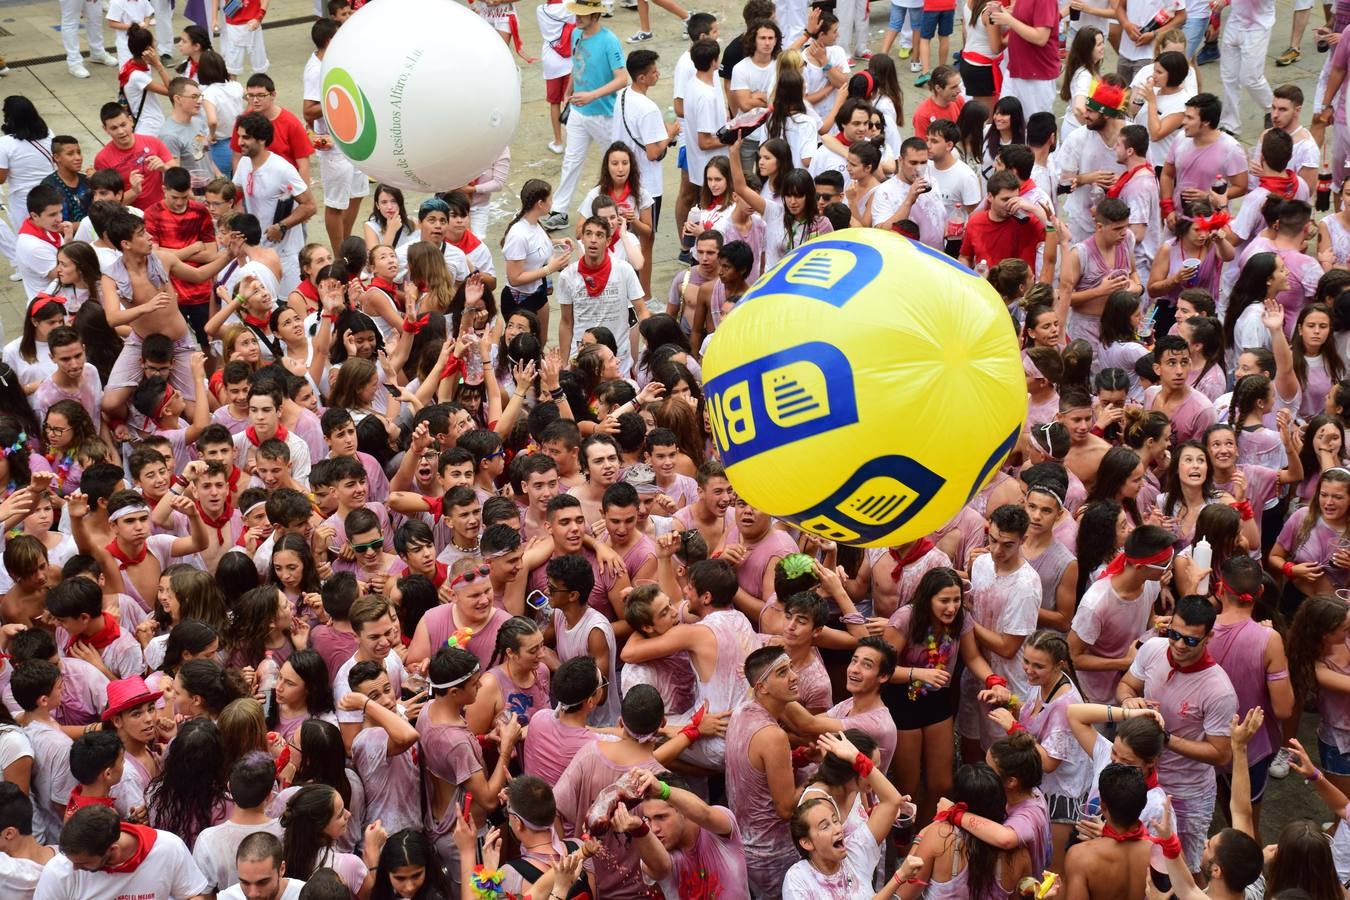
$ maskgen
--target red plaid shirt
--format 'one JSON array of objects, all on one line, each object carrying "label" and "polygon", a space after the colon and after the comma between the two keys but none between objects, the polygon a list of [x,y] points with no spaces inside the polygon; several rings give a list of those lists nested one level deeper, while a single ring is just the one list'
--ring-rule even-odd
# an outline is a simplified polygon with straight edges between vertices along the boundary
[{"label": "red plaid shirt", "polygon": [[[147,232],[163,249],[179,249],[197,242],[214,242],[216,238],[211,217],[204,205],[189,199],[187,208],[180,216],[170,212],[162,201],[156,203],[145,211],[145,225]],[[208,303],[213,286],[210,280],[195,284],[171,278],[181,306],[193,306]]]}]

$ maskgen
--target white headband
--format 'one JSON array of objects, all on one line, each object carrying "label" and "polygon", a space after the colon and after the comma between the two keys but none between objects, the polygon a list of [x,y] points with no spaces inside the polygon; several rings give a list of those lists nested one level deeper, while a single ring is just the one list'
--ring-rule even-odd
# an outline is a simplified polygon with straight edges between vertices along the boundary
[{"label": "white headband", "polygon": [[781,661],[786,660],[790,661],[787,652],[783,651],[768,665],[765,668],[755,682],[756,687],[765,681],[776,668]]},{"label": "white headband", "polygon": [[450,689],[459,686],[467,681],[475,675],[479,673],[481,666],[476,663],[473,669],[464,675],[451,681],[443,683],[429,683],[430,688],[439,690]]},{"label": "white headband", "polygon": [[261,500],[251,506],[243,511],[242,515],[247,516],[260,507],[265,507],[266,500]]},{"label": "white headband", "polygon": [[142,503],[140,504],[134,504],[122,507],[108,516],[108,521],[112,523],[124,517],[137,514],[144,512],[149,514],[150,508],[147,504]]}]

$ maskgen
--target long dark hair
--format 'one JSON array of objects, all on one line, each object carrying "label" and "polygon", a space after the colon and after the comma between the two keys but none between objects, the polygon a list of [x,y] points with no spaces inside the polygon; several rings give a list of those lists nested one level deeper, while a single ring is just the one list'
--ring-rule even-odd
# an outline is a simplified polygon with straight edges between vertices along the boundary
[{"label": "long dark hair", "polygon": [[522,616],[515,616],[502,623],[498,631],[493,652],[489,662],[489,667],[506,662],[507,651],[518,652],[522,636],[539,633],[539,627],[532,619]]},{"label": "long dark hair", "polygon": [[630,166],[627,182],[634,210],[639,208],[641,191],[640,172],[637,158],[632,149],[622,141],[614,141],[605,151],[602,156],[599,176],[597,183],[600,193],[612,196],[615,189],[615,184],[609,172],[608,165],[609,158],[615,153],[623,153],[628,157]]},{"label": "long dark hair", "polygon": [[966,163],[977,170],[982,166],[984,133],[986,124],[990,118],[989,106],[980,101],[970,101],[964,105],[958,115],[957,124],[960,136],[957,146]]},{"label": "long dark hair", "polygon": [[1267,896],[1274,897],[1287,888],[1301,888],[1314,900],[1342,900],[1344,895],[1333,856],[1330,842],[1317,824],[1306,819],[1297,819],[1286,824],[1279,834],[1275,856],[1268,869]]},{"label": "long dark hair", "polygon": [[[302,535],[287,533],[274,542],[272,553],[273,559],[279,552],[288,551],[295,553],[300,559],[302,566],[302,572],[300,589],[302,593],[319,593],[323,587],[309,542]],[[269,582],[277,587],[281,586],[274,567],[269,566]]]},{"label": "long dark hair", "polygon": [[322,852],[331,846],[331,840],[324,832],[333,816],[333,798],[337,793],[335,789],[325,784],[310,784],[302,787],[289,799],[279,821],[284,829],[283,845],[284,861],[288,876],[299,879],[307,879],[315,870]]},{"label": "long dark hair", "polygon": [[898,128],[904,119],[904,100],[893,58],[884,54],[875,54],[868,62],[867,71],[872,75],[875,86],[874,96],[882,96],[890,99],[894,107]]},{"label": "long dark hair", "polygon": [[[1290,345],[1293,359],[1293,370],[1302,389],[1306,392],[1308,387],[1308,377],[1307,352],[1301,333],[1301,328],[1308,316],[1314,313],[1326,314],[1330,322],[1334,322],[1331,308],[1322,303],[1313,303],[1306,306],[1299,312]],[[1337,351],[1334,333],[1330,329],[1319,353],[1330,381],[1334,383],[1340,380],[1344,373],[1344,364]]]},{"label": "long dark hair", "polygon": [[786,140],[779,138],[770,138],[762,143],[759,148],[773,156],[777,164],[775,174],[768,180],[776,196],[782,197],[785,187],[787,177],[793,169],[791,149]]},{"label": "long dark hair", "polygon": [[1303,437],[1302,448],[1299,453],[1299,457],[1302,464],[1306,480],[1311,478],[1315,473],[1321,473],[1321,464],[1314,446],[1314,437],[1321,428],[1326,425],[1334,425],[1341,433],[1341,455],[1345,454],[1345,429],[1338,418],[1322,414],[1318,414],[1309,419],[1303,429]]},{"label": "long dark hair", "polygon": [[786,139],[788,123],[793,115],[808,113],[805,98],[804,78],[799,70],[789,67],[779,70],[771,105],[771,111],[767,123],[767,133],[770,137]]},{"label": "long dark hair", "polygon": [[658,348],[668,344],[674,344],[687,354],[692,353],[687,337],[674,317],[663,312],[653,314],[639,322],[638,329],[645,346],[639,358],[638,368],[650,373],[654,364],[653,355]]},{"label": "long dark hair", "polygon": [[424,868],[425,880],[411,900],[450,900],[452,895],[434,847],[420,829],[405,829],[390,835],[380,855],[375,882],[370,900],[402,900],[401,896],[394,891],[391,880],[391,873],[396,869],[415,867]]},{"label": "long dark hair", "polygon": [[201,830],[211,825],[217,812],[225,800],[226,780],[226,761],[219,731],[215,723],[206,718],[194,718],[182,724],[177,735],[169,745],[160,773],[152,779],[146,791],[149,820],[152,827],[179,835],[190,848]]},{"label": "long dark hair", "polygon": [[5,96],[3,103],[3,121],[0,125],[0,132],[22,141],[39,141],[50,135],[50,130],[32,102],[23,94]]},{"label": "long dark hair", "polygon": [[[1268,284],[1276,269],[1277,257],[1272,251],[1253,254],[1242,267],[1230,295],[1224,318],[1225,343],[1231,345],[1235,339],[1234,333],[1236,324],[1242,312],[1253,303],[1262,303],[1267,296]],[[1245,348],[1238,348],[1239,352]]]},{"label": "long dark hair", "polygon": [[1109,499],[1120,504],[1126,511],[1136,526],[1144,524],[1135,498],[1126,498],[1122,499],[1117,496],[1128,479],[1141,462],[1139,455],[1133,450],[1123,446],[1110,448],[1103,456],[1099,464],[1098,475],[1085,502],[1093,503]]},{"label": "long dark hair", "polygon": [[1296,700],[1300,705],[1318,694],[1315,666],[1323,657],[1322,645],[1326,637],[1343,626],[1350,609],[1345,600],[1333,595],[1313,595],[1305,598],[1299,605],[1286,637],[1289,673]]},{"label": "long dark hair", "polygon": [[112,370],[124,344],[123,339],[108,322],[101,303],[92,300],[84,303],[76,314],[74,325],[84,344],[87,361],[94,366],[104,383],[107,383]]},{"label": "long dark hair", "polygon": [[390,195],[396,202],[402,226],[401,232],[411,237],[414,232],[414,227],[407,214],[405,199],[402,190],[395,186],[383,183],[379,183],[372,194],[373,201],[372,212],[367,220],[377,224],[382,237],[383,230],[388,224],[387,220],[377,207],[381,193]]},{"label": "long dark hair", "polygon": [[915,591],[913,602],[913,608],[908,637],[908,646],[915,647],[922,646],[930,629],[936,629],[943,626],[938,625],[933,617],[931,601],[934,596],[946,588],[955,587],[960,590],[963,601],[952,623],[945,627],[947,634],[957,641],[962,633],[964,614],[965,589],[961,576],[949,567],[936,567],[926,572],[922,577]]},{"label": "long dark hair", "polygon": [[[988,765],[980,763],[975,765],[963,765],[956,773],[952,795],[954,802],[965,803],[971,813],[1001,824],[1006,817],[1006,800],[1002,781],[997,773]],[[990,897],[992,885],[996,882],[999,858],[1004,853],[997,848],[980,840],[970,833],[953,828],[951,840],[960,834],[966,860],[967,882],[967,897]]]},{"label": "long dark hair", "polygon": [[1205,479],[1201,487],[1202,498],[1206,502],[1215,495],[1213,484],[1214,474],[1208,453],[1200,442],[1192,440],[1183,442],[1175,448],[1167,469],[1164,489],[1167,495],[1163,510],[1165,515],[1172,517],[1184,501],[1179,473],[1179,468],[1182,452],[1186,449],[1195,449],[1201,451],[1206,465]]},{"label": "long dark hair", "polygon": [[1136,340],[1135,328],[1131,320],[1133,315],[1140,305],[1140,296],[1132,292],[1123,290],[1114,292],[1107,299],[1100,320],[1100,345],[1104,348],[1116,343]]},{"label": "long dark hair", "polygon": [[1120,503],[1111,498],[1085,505],[1080,519],[1077,546],[1079,564],[1076,594],[1080,599],[1090,583],[1093,572],[1101,565],[1113,558],[1116,552],[1116,523],[1123,508]]},{"label": "long dark hair", "polygon": [[1025,116],[1021,102],[1015,97],[1005,95],[997,101],[991,114],[985,137],[985,145],[990,159],[996,159],[1000,148],[1004,145],[998,131],[993,122],[993,116],[999,114],[1009,115],[1011,138],[1008,144],[1024,144],[1026,140],[1026,127]]},{"label": "long dark hair", "polygon": [[542,179],[530,178],[522,185],[520,193],[521,208],[511,220],[503,231],[503,236],[500,242],[500,246],[504,247],[507,234],[516,223],[521,220],[524,214],[553,193],[552,185]]},{"label": "long dark hair", "polygon": [[176,674],[183,661],[183,652],[189,652],[195,655],[202,652],[218,639],[218,633],[209,625],[196,619],[184,619],[170,630],[166,641],[164,657],[159,671],[171,676]]},{"label": "long dark hair", "polygon": [[341,734],[336,726],[322,719],[309,719],[302,724],[299,734],[299,745],[301,753],[301,763],[293,779],[293,784],[323,784],[338,792],[346,806],[351,804],[351,787],[345,764],[346,753]]},{"label": "long dark hair", "polygon": [[[336,711],[332,689],[332,683],[322,657],[316,650],[306,649],[293,652],[286,661],[304,684],[306,693],[305,701],[308,715],[316,717]],[[268,728],[274,728],[279,724],[280,706],[275,703],[271,703],[266,720]]]},{"label": "long dark hair", "polygon": [[[1080,29],[1074,38],[1064,65],[1064,74],[1059,93],[1061,100],[1072,101],[1071,88],[1072,81],[1080,68],[1087,68],[1095,77],[1100,75],[1100,65],[1093,60],[1097,38],[1104,36],[1099,28],[1089,26]],[[972,21],[976,21],[972,13]]]}]

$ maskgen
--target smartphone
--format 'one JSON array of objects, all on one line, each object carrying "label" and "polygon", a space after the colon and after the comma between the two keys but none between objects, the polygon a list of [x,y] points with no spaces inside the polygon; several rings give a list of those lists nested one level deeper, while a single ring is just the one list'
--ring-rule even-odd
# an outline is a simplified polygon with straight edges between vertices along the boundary
[{"label": "smartphone", "polygon": [[382,386],[389,392],[389,394],[395,398],[399,398],[402,392],[399,387],[393,384],[386,383]]},{"label": "smartphone", "polygon": [[537,612],[546,612],[551,610],[551,605],[547,596],[542,591],[536,590],[529,593],[525,599],[526,605],[531,609]]}]

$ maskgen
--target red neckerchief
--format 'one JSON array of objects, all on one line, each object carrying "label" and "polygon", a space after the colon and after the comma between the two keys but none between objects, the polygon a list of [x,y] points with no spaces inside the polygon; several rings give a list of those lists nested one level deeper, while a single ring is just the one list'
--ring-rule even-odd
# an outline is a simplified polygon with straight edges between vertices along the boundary
[{"label": "red neckerchief", "polygon": [[435,587],[439,588],[447,581],[449,566],[440,562],[436,562],[434,568],[434,573],[431,579]]},{"label": "red neckerchief", "polygon": [[1158,774],[1157,776],[1156,768],[1145,775],[1146,783],[1146,788],[1150,790],[1159,787]]},{"label": "red neckerchief", "polygon": [[1021,183],[1019,186],[1018,192],[1019,196],[1024,196],[1036,188],[1034,180],[1029,178]]},{"label": "red neckerchief", "polygon": [[935,543],[927,536],[917,541],[903,557],[899,553],[896,548],[890,548],[888,552],[892,559],[897,562],[892,572],[892,580],[898,584],[904,568],[922,557],[935,547]]},{"label": "red neckerchief", "polygon": [[1101,836],[1121,843],[1144,840],[1148,839],[1148,834],[1142,822],[1137,822],[1135,827],[1125,832],[1118,832],[1109,824],[1104,825]]},{"label": "red neckerchief", "polygon": [[369,287],[373,288],[377,288],[385,292],[392,298],[397,296],[397,286],[392,282],[380,276],[374,276],[370,282]]},{"label": "red neckerchief", "polygon": [[148,544],[143,544],[139,555],[134,558],[130,557],[122,551],[115,538],[105,548],[110,555],[120,563],[119,568],[124,571],[129,567],[140,563],[144,561],[148,552]]},{"label": "red neckerchief", "polygon": [[269,320],[256,317],[249,314],[244,314],[242,318],[245,324],[259,330],[267,331],[270,325]]},{"label": "red neckerchief", "polygon": [[1127,171],[1118,177],[1117,181],[1106,191],[1107,197],[1114,198],[1119,198],[1125,187],[1132,178],[1142,170],[1150,167],[1149,163],[1145,162]]},{"label": "red neckerchief", "polygon": [[227,496],[222,515],[217,518],[211,517],[204,509],[199,501],[195,501],[202,522],[207,526],[216,529],[218,541],[222,546],[226,543],[225,529],[231,521],[234,511],[230,498]]},{"label": "red neckerchief", "polygon": [[1293,170],[1287,170],[1281,175],[1260,175],[1258,181],[1260,187],[1266,189],[1270,194],[1275,195],[1287,200],[1294,199],[1297,192],[1298,176]]},{"label": "red neckerchief", "polygon": [[[246,437],[254,447],[260,446],[261,442],[258,437],[254,426],[250,425],[245,430]],[[288,439],[288,432],[284,425],[279,422],[276,429],[275,438],[284,442]]]},{"label": "red neckerchief", "polygon": [[62,245],[62,236],[60,232],[51,232],[44,229],[34,223],[31,218],[26,218],[22,223],[19,230],[19,234],[25,234],[36,237],[46,242],[59,249]]},{"label": "red neckerchief", "polygon": [[317,288],[309,280],[303,280],[297,286],[295,290],[305,298],[307,311],[312,312],[318,309],[320,299]]},{"label": "red neckerchief", "polygon": [[137,839],[138,847],[132,855],[115,866],[104,867],[101,871],[112,874],[124,874],[134,872],[147,858],[157,839],[157,831],[152,828],[120,821],[119,826],[122,833],[130,834]]},{"label": "red neckerchief", "polygon": [[1171,667],[1166,680],[1170,680],[1177,673],[1185,674],[1202,671],[1218,664],[1206,649],[1200,660],[1192,664],[1184,666],[1178,666],[1174,660],[1170,646],[1167,652],[1167,659]]},{"label": "red neckerchief", "polygon": [[609,196],[614,200],[616,205],[620,205],[631,196],[631,184],[626,181],[620,193],[611,193]]},{"label": "red neckerchief", "polygon": [[837,134],[837,139],[843,146],[847,147],[851,145],[852,141],[841,129]]},{"label": "red neckerchief", "polygon": [[589,266],[584,256],[578,261],[578,272],[582,278],[588,296],[592,298],[598,297],[607,285],[612,270],[612,257],[606,252],[600,264],[593,268]]},{"label": "red neckerchief", "polygon": [[86,644],[97,650],[101,651],[108,646],[120,636],[121,630],[116,618],[109,613],[102,613],[103,625],[101,629],[93,635],[72,637],[66,647],[67,654],[75,644]]},{"label": "red neckerchief", "polygon": [[242,471],[237,465],[233,465],[228,481],[228,486],[232,496],[237,490],[239,481],[242,475]]},{"label": "red neckerchief", "polygon": [[187,72],[186,74],[188,78],[196,80],[199,62],[196,60],[189,59],[188,64]]},{"label": "red neckerchief", "polygon": [[68,820],[77,810],[91,806],[104,806],[115,809],[115,801],[110,797],[86,797],[83,793],[83,785],[77,785],[70,793],[66,807],[65,820]]},{"label": "red neckerchief", "polygon": [[463,252],[466,256],[483,244],[481,241],[470,229],[466,228],[462,236],[458,241],[450,244]]},{"label": "red neckerchief", "polygon": [[123,65],[119,72],[118,77],[119,86],[125,88],[133,72],[139,71],[147,73],[149,68],[148,64],[138,59],[132,59]]}]

